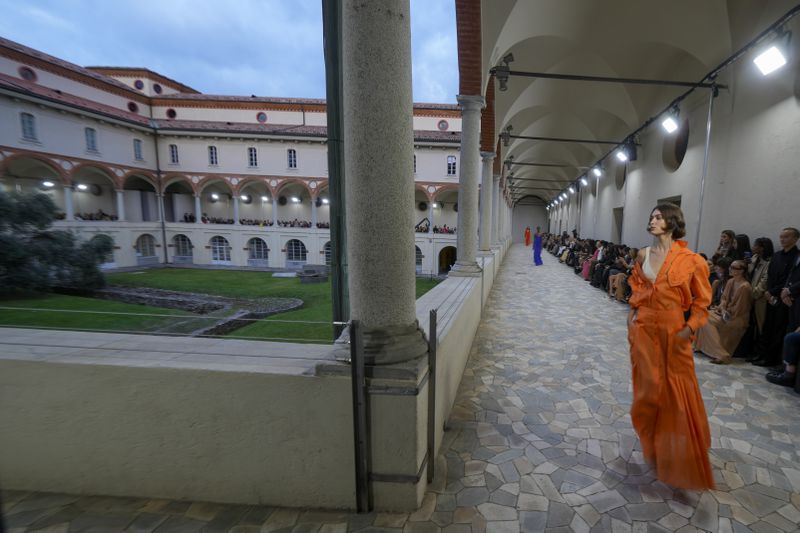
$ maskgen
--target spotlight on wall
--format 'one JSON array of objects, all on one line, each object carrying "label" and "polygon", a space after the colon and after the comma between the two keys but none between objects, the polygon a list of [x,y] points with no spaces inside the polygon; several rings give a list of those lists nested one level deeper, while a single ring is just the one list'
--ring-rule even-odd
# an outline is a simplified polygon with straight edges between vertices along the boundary
[{"label": "spotlight on wall", "polygon": [[78,190],[83,191],[84,191],[88,190],[88,186],[85,184],[78,184],[77,186]]},{"label": "spotlight on wall", "polygon": [[245,202],[247,202],[249,199],[250,198],[246,195],[244,194],[240,196],[240,199]]},{"label": "spotlight on wall", "polygon": [[300,199],[297,197],[292,197],[291,200],[294,203],[300,203]]},{"label": "spotlight on wall", "polygon": [[261,200],[264,202],[265,202],[269,201],[269,197],[267,196],[261,196]]},{"label": "spotlight on wall", "polygon": [[55,186],[55,184],[51,181],[43,181],[42,184],[43,187],[47,188],[51,188]]},{"label": "spotlight on wall", "polygon": [[585,187],[586,186],[588,186],[588,182],[585,176],[582,176],[580,179],[581,184]]},{"label": "spotlight on wall", "polygon": [[217,193],[213,193],[211,194],[211,198],[214,202],[215,201],[219,200],[219,195]]},{"label": "spotlight on wall", "polygon": [[439,204],[435,202],[433,204],[432,202],[432,206],[435,210],[435,208],[439,208]]},{"label": "spotlight on wall", "polygon": [[592,170],[593,174],[597,177],[598,177],[602,176],[602,172],[603,173],[601,168],[596,166]]},{"label": "spotlight on wall", "polygon": [[764,76],[765,76],[779,69],[787,64],[786,55],[785,51],[789,49],[788,44],[791,37],[791,33],[787,31],[781,31],[778,35],[773,44],[757,56],[753,61]]},{"label": "spotlight on wall", "polygon": [[630,159],[627,153],[627,149],[625,147],[621,147],[616,151],[616,155],[617,159],[621,162],[626,162]]},{"label": "spotlight on wall", "polygon": [[575,192],[576,192],[574,187],[572,186],[570,186],[569,189],[570,194],[575,194]]},{"label": "spotlight on wall", "polygon": [[323,204],[327,205],[329,204],[329,200],[327,198],[323,198],[322,201]]},{"label": "spotlight on wall", "polygon": [[567,196],[565,193],[561,193],[561,197],[563,200],[567,200],[568,197]]}]

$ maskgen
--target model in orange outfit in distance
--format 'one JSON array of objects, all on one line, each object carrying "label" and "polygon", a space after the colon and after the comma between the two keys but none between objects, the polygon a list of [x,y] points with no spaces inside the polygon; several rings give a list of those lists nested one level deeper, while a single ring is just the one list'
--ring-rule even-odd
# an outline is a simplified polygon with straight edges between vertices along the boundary
[{"label": "model in orange outfit in distance", "polygon": [[653,237],[653,245],[639,252],[629,282],[633,292],[629,302],[631,307],[628,322],[633,384],[632,423],[640,439],[645,459],[654,466],[658,479],[676,488],[700,490],[714,488],[713,475],[708,456],[710,445],[710,430],[694,367],[692,337],[707,321],[711,292],[708,267],[701,257],[688,249],[685,241],[676,240],[685,235],[684,217],[678,205],[659,204],[651,213],[648,230]]},{"label": "model in orange outfit in distance", "polygon": [[526,246],[527,247],[531,245],[531,231],[530,227],[526,227],[524,234],[525,247]]}]

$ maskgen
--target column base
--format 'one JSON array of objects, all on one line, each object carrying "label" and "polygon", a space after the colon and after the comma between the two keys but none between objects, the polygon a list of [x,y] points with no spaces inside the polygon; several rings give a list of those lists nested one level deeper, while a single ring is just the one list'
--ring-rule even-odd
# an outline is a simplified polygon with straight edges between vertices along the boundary
[{"label": "column base", "polygon": [[[392,326],[372,328],[362,327],[362,338],[366,365],[389,365],[413,360],[428,355],[428,342],[423,331],[419,327],[416,319],[413,324],[406,326]],[[336,359],[343,360],[350,360],[349,328],[345,328],[337,343],[343,341],[336,351]]]},{"label": "column base", "polygon": [[468,262],[456,261],[449,273],[448,276],[459,277],[477,277],[481,275],[482,270],[476,262]]}]

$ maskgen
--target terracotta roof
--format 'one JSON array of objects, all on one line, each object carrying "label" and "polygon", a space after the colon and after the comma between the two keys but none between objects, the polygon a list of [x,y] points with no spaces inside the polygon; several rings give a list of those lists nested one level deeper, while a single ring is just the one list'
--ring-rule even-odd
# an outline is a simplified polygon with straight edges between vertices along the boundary
[{"label": "terracotta roof", "polygon": [[149,118],[141,115],[66,93],[56,89],[51,89],[38,84],[0,73],[0,88],[7,89],[15,92],[34,96],[73,107],[136,123],[142,125],[149,125]]},{"label": "terracotta roof", "polygon": [[171,87],[184,93],[193,93],[200,94],[198,91],[180,82],[146,68],[140,67],[123,67],[87,66],[86,69],[110,76],[126,74],[133,76],[139,76],[149,78]]},{"label": "terracotta roof", "polygon": [[6,48],[21,53],[75,72],[94,79],[101,82],[113,85],[117,88],[125,90],[135,94],[140,94],[132,88],[119,81],[88,69],[31,48],[7,39],[0,37],[0,48]]}]

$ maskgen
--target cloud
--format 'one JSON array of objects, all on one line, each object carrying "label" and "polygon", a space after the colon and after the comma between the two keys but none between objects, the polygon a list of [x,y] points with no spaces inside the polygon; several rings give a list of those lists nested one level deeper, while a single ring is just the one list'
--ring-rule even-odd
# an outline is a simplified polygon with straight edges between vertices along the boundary
[{"label": "cloud", "polygon": [[[0,0],[0,32],[2,36],[82,66],[131,66],[148,68],[209,94],[228,94],[325,98],[325,77],[321,0],[228,0],[223,3],[213,0],[39,0],[23,3],[16,0]],[[412,0],[412,36],[415,101],[453,102],[457,88],[454,9],[452,0]]]}]

